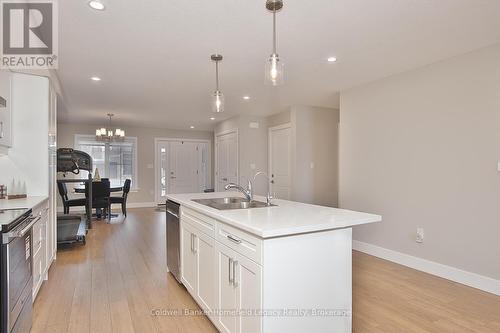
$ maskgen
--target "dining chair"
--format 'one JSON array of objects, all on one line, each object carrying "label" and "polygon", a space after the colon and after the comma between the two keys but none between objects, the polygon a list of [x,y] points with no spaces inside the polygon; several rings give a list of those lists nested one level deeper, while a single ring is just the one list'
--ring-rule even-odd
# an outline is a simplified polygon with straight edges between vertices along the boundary
[{"label": "dining chair", "polygon": [[85,206],[87,205],[87,202],[85,198],[71,199],[69,199],[68,194],[68,192],[66,184],[62,181],[57,181],[58,191],[61,197],[63,205],[63,210],[64,214],[69,214],[70,207],[74,207]]},{"label": "dining chair", "polygon": [[111,196],[110,198],[111,204],[121,204],[122,212],[126,217],[127,215],[126,206],[128,194],[130,191],[131,183],[131,179],[126,179],[124,183],[122,196],[120,197],[115,197]]},{"label": "dining chair", "polygon": [[[112,220],[111,219],[111,213],[110,190],[110,183],[105,181],[101,181],[97,182],[92,182],[92,208],[101,209],[103,210],[103,214],[107,216],[108,221]],[[88,191],[85,192],[88,193]]]}]

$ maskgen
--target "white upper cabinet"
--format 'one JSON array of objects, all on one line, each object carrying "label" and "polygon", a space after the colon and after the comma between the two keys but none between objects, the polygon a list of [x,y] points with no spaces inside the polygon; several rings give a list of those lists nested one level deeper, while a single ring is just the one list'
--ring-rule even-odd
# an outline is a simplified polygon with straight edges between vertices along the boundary
[{"label": "white upper cabinet", "polygon": [[11,114],[11,72],[6,70],[0,70],[0,146],[7,147],[11,147],[12,143],[12,137]]}]

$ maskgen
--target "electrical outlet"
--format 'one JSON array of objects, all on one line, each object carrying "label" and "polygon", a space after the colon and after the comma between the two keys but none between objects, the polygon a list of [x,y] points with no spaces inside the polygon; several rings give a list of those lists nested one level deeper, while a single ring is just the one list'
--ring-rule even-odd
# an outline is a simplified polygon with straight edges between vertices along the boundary
[{"label": "electrical outlet", "polygon": [[419,243],[423,243],[424,239],[424,229],[422,228],[417,228],[416,235],[416,242]]}]

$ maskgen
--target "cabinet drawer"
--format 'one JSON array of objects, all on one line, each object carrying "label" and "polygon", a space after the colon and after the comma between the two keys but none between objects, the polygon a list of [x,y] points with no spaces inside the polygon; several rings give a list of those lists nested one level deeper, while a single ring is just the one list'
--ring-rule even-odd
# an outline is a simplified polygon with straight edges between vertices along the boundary
[{"label": "cabinet drawer", "polygon": [[213,219],[207,216],[194,211],[184,207],[181,207],[181,219],[192,225],[192,226],[213,238],[215,238],[215,233],[217,222]]},{"label": "cabinet drawer", "polygon": [[239,253],[258,263],[258,264],[262,264],[262,240],[241,230],[238,229],[221,222],[219,222],[217,226],[217,234],[216,239],[223,244],[229,247]]}]

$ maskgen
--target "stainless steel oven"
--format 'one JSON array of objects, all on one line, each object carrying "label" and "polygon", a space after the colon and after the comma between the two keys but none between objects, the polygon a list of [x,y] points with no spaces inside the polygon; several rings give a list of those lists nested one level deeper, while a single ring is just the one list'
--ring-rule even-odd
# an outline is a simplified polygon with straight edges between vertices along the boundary
[{"label": "stainless steel oven", "polygon": [[33,217],[30,210],[27,210],[8,223],[2,223],[2,238],[0,263],[1,283],[1,333],[27,333],[31,330],[32,317],[32,227],[41,217]]}]

